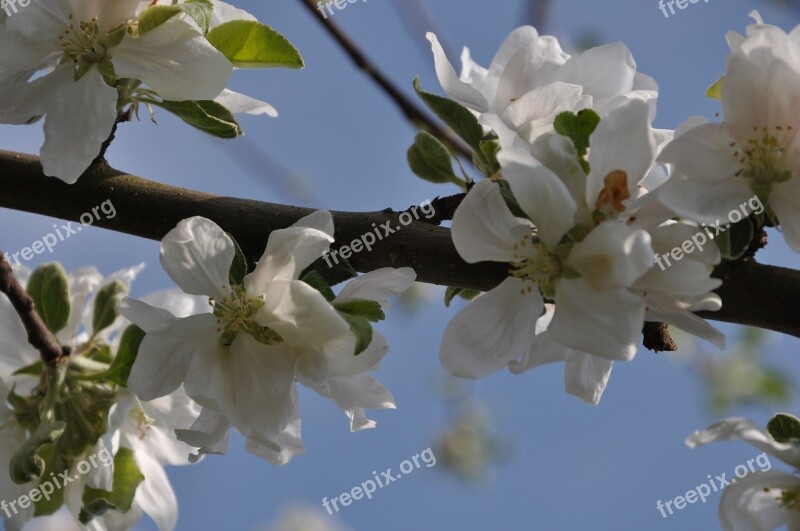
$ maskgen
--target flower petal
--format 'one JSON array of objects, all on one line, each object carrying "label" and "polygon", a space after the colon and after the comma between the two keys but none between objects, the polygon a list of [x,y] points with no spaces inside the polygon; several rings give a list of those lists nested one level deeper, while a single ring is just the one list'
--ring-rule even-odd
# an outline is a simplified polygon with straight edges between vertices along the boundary
[{"label": "flower petal", "polygon": [[226,89],[224,89],[221,94],[214,99],[214,101],[225,107],[234,114],[243,113],[253,115],[258,115],[263,114],[273,118],[278,116],[277,110],[270,104],[256,99],[243,94]]},{"label": "flower petal", "polygon": [[336,297],[336,301],[342,301],[350,299],[363,299],[379,302],[383,308],[389,308],[388,297],[399,295],[409,289],[414,283],[416,275],[413,269],[405,267],[403,268],[383,268],[369,272],[349,282]]},{"label": "flower petal", "polygon": [[591,405],[598,405],[611,373],[613,361],[604,358],[581,352],[574,351],[566,358],[565,371],[565,386],[567,393],[577,396]]},{"label": "flower petal", "polygon": [[140,79],[166,100],[174,101],[197,100],[211,100],[220,95],[227,85],[233,67],[226,57],[214,47],[188,23],[178,17],[173,17],[156,28],[137,38],[126,35],[120,44],[109,51],[117,75],[122,78]]},{"label": "flower petal", "polygon": [[771,455],[795,467],[800,466],[800,448],[792,444],[786,443],[779,443],[766,433],[753,421],[739,417],[734,417],[717,422],[705,430],[696,432],[687,438],[685,442],[691,449],[717,441],[742,440]]},{"label": "flower petal", "polygon": [[465,378],[477,379],[502,369],[513,360],[520,359],[528,353],[535,336],[536,322],[543,312],[545,304],[537,290],[526,294],[523,280],[509,277],[494,289],[473,300],[452,319],[445,330],[439,353],[441,363],[450,374]]},{"label": "flower petal", "polygon": [[488,103],[483,95],[476,89],[469,84],[460,80],[455,71],[452,65],[447,58],[445,53],[435,34],[429,31],[426,36],[431,45],[434,58],[436,71],[441,85],[450,98],[476,111],[484,111],[488,110]]},{"label": "flower petal", "polygon": [[788,473],[773,470],[754,473],[739,479],[734,483],[726,487],[720,502],[719,512],[722,528],[726,531],[771,531],[789,524],[789,529],[800,524],[800,515],[795,511],[785,508],[780,501],[782,494],[786,491],[796,491],[800,486],[800,479]]},{"label": "flower petal", "polygon": [[50,74],[55,85],[59,86],[58,90],[48,95],[47,114],[44,126],[45,140],[40,153],[41,162],[45,175],[56,177],[69,184],[74,184],[99,154],[103,143],[109,136],[117,116],[117,90],[107,85],[96,68],[91,68],[79,81],[74,81],[74,69],[68,65],[58,68]]},{"label": "flower petal", "polygon": [[265,292],[265,304],[254,317],[258,323],[277,332],[289,346],[321,347],[329,341],[349,331],[349,326],[326,299],[315,289],[302,281],[274,281],[267,285]]},{"label": "flower petal", "polygon": [[644,320],[645,304],[643,299],[624,288],[602,291],[595,290],[585,279],[562,279],[556,287],[556,308],[554,317],[549,329],[555,335],[559,342],[576,350],[604,357],[611,360],[629,360],[635,357]]},{"label": "flower petal", "polygon": [[469,263],[487,261],[508,262],[514,257],[514,246],[531,232],[530,224],[513,216],[502,197],[499,185],[489,180],[480,180],[470,191],[456,210],[452,224],[452,237],[456,248],[463,259]]}]

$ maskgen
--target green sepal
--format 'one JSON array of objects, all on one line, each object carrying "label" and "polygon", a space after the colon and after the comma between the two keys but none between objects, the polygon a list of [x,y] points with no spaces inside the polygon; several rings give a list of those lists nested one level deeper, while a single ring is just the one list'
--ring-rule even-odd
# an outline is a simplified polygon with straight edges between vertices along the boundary
[{"label": "green sepal", "polygon": [[119,309],[121,300],[121,296],[127,292],[126,286],[117,280],[103,287],[97,294],[94,303],[94,310],[92,323],[93,331],[92,337],[95,337],[102,330],[112,325],[120,314]]},{"label": "green sepal", "polygon": [[446,307],[449,307],[455,297],[459,297],[465,300],[470,301],[477,297],[481,292],[479,291],[465,288],[455,287],[448,287],[446,291],[444,300]]},{"label": "green sepal", "polygon": [[723,259],[733,261],[740,259],[749,249],[755,234],[755,228],[750,218],[746,218],[732,225],[724,232],[718,235],[714,240],[719,248]]},{"label": "green sepal", "polygon": [[83,506],[80,512],[79,521],[86,526],[93,518],[103,515],[111,510],[124,514],[131,510],[136,491],[139,485],[145,478],[136,464],[134,451],[127,448],[121,447],[114,458],[114,469],[112,483],[112,492],[93,488],[85,487],[82,500]]},{"label": "green sepal", "polygon": [[235,254],[229,271],[229,281],[233,287],[244,284],[244,279],[248,271],[247,260],[240,246],[233,236],[229,233],[227,233],[234,245]]},{"label": "green sepal", "polygon": [[770,419],[767,425],[767,431],[774,440],[780,443],[791,443],[796,444],[800,443],[800,419],[792,415],[785,413],[778,413]]},{"label": "green sepal", "polygon": [[326,281],[318,270],[312,270],[302,276],[300,280],[311,286],[322,294],[329,303],[334,300],[336,296],[327,281]]},{"label": "green sepal", "polygon": [[726,75],[722,75],[716,82],[709,87],[706,93],[706,97],[717,100],[721,100],[722,94],[722,89]]}]

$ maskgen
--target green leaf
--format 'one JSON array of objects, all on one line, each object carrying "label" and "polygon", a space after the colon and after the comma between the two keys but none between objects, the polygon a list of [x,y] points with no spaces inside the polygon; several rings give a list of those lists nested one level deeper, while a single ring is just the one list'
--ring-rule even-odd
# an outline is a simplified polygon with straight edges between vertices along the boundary
[{"label": "green leaf", "polygon": [[171,5],[158,5],[150,7],[143,12],[139,19],[138,27],[140,36],[145,34],[161,25],[180,13],[183,12],[196,21],[204,34],[208,33],[212,18],[213,4],[210,0],[187,0],[184,3]]},{"label": "green leaf", "polygon": [[17,370],[13,374],[13,376],[23,375],[38,376],[42,375],[43,365],[42,360],[38,360],[31,364]]},{"label": "green leaf", "polygon": [[56,333],[66,326],[70,313],[70,303],[69,280],[62,266],[57,263],[42,265],[32,273],[28,282],[27,291],[34,301],[36,311],[51,332]]},{"label": "green leaf", "polygon": [[209,32],[212,16],[214,6],[211,0],[186,0],[184,4],[179,4],[183,11],[196,22],[201,29],[203,34],[205,35]]},{"label": "green leaf", "polygon": [[335,295],[328,282],[324,279],[319,271],[312,270],[301,277],[301,280],[309,285],[318,291],[330,302],[335,299]]},{"label": "green leaf", "polygon": [[133,450],[121,447],[114,459],[114,470],[112,482],[113,492],[85,487],[83,495],[83,507],[80,513],[79,519],[82,524],[86,525],[94,518],[103,515],[110,510],[125,514],[130,511],[136,490],[141,482],[145,479],[135,461],[135,456]]},{"label": "green leaf", "polygon": [[570,139],[576,147],[581,164],[588,173],[588,163],[584,160],[588,150],[590,141],[590,137],[600,122],[600,116],[594,111],[590,109],[584,109],[577,113],[569,112],[564,112],[558,115],[554,122],[554,128],[557,133]]},{"label": "green leaf", "polygon": [[457,287],[448,287],[445,294],[445,303],[446,307],[449,307],[453,299],[457,296],[469,301],[473,300],[477,296],[482,292],[475,290]]},{"label": "green leaf", "polygon": [[[51,476],[43,476],[40,480],[37,486],[43,497],[34,503],[35,510],[33,515],[37,517],[50,516],[59,510],[63,504],[64,500],[64,488],[56,488]],[[54,445],[49,445],[40,450],[40,455],[46,463],[45,474],[48,472],[59,473],[70,469],[70,464],[67,459],[61,456]],[[42,488],[44,484],[50,484],[46,487]]]},{"label": "green leaf", "polygon": [[420,131],[415,138],[415,142],[407,152],[407,160],[412,171],[421,178],[430,182],[442,184],[450,182],[461,186],[464,182],[453,173],[451,154],[443,144],[432,135],[424,131]]},{"label": "green leaf", "polygon": [[723,259],[732,261],[737,260],[743,256],[749,248],[755,233],[755,229],[750,218],[746,218],[741,221],[732,225],[723,233],[718,235],[714,240],[717,244],[721,252]]},{"label": "green leaf", "polygon": [[240,246],[233,236],[229,232],[228,235],[234,244],[235,254],[229,272],[229,280],[232,285],[242,285],[245,277],[248,271],[247,262],[246,258]]},{"label": "green leaf", "polygon": [[322,257],[316,260],[301,273],[300,279],[312,271],[318,271],[330,287],[359,276],[348,260],[337,254],[335,258],[329,255],[328,259],[331,263],[330,268],[324,257]]},{"label": "green leaf", "polygon": [[145,34],[161,25],[182,11],[181,5],[157,5],[148,8],[140,15],[138,27],[140,36]]},{"label": "green leaf", "polygon": [[483,128],[475,116],[467,108],[454,101],[425,91],[421,88],[419,76],[414,81],[414,89],[428,107],[461,138],[466,142],[473,151],[478,162],[478,166],[486,168],[490,175],[496,172],[498,168],[488,168],[491,164],[482,151],[482,141],[484,134]]},{"label": "green leaf", "polygon": [[222,24],[209,31],[206,37],[210,43],[227,57],[235,67],[244,68],[283,67],[296,69],[304,66],[303,60],[297,49],[283,36],[269,26],[253,21],[237,20]]},{"label": "green leaf", "polygon": [[723,75],[712,85],[708,89],[706,93],[706,97],[717,100],[721,100],[722,92],[722,87],[724,82],[725,76]]},{"label": "green leaf", "polygon": [[120,295],[126,294],[126,287],[118,280],[103,287],[97,294],[95,299],[93,319],[92,323],[93,329],[93,337],[102,330],[113,324],[119,315],[120,299]]},{"label": "green leaf", "polygon": [[46,467],[45,461],[39,454],[43,446],[54,444],[63,435],[67,425],[61,421],[54,422],[42,422],[26,442],[12,457],[10,464],[11,479],[18,484],[24,484],[38,479],[44,474]]},{"label": "green leaf", "polygon": [[767,431],[778,443],[795,443],[800,442],[800,419],[792,415],[785,413],[778,413],[767,423]]},{"label": "green leaf", "polygon": [[360,354],[368,348],[372,341],[373,335],[373,329],[370,323],[366,318],[359,316],[355,316],[348,313],[340,313],[340,316],[347,322],[350,327],[351,332],[355,335],[356,341],[354,352],[356,356]]},{"label": "green leaf", "polygon": [[358,317],[362,317],[373,322],[377,322],[385,319],[385,315],[379,303],[376,301],[361,299],[348,299],[350,300],[341,301],[333,303],[334,308],[339,312]]},{"label": "green leaf", "polygon": [[231,112],[222,105],[211,100],[199,101],[183,101],[181,102],[148,100],[141,101],[158,106],[174,114],[188,124],[210,135],[227,139],[235,138],[243,134],[242,130]]},{"label": "green leaf", "polygon": [[108,370],[106,375],[109,380],[123,387],[127,387],[127,382],[133,365],[136,359],[140,345],[145,336],[145,332],[136,325],[131,325],[126,328],[121,337],[117,354]]}]

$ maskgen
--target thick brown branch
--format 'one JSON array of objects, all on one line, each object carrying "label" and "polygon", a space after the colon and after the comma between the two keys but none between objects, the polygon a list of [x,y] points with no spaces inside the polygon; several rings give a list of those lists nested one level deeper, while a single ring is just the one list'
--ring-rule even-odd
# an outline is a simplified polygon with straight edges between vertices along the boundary
[{"label": "thick brown branch", "polygon": [[54,365],[63,357],[69,355],[69,348],[61,346],[56,338],[49,330],[36,311],[34,301],[21,286],[14,275],[10,264],[4,254],[0,251],[0,291],[6,295],[20,318],[26,330],[29,343],[40,352],[40,356],[43,362],[50,365]]},{"label": "thick brown branch", "polygon": [[[160,239],[182,219],[196,215],[206,216],[234,235],[251,261],[259,260],[270,232],[290,225],[308,213],[311,209],[220,196],[169,186],[122,173],[105,165],[98,166],[74,185],[67,185],[55,179],[44,177],[37,157],[0,151],[0,206],[76,221],[85,212],[108,199],[112,201],[118,213],[113,219],[100,219],[94,224],[113,230],[156,240]],[[413,267],[422,282],[487,291],[506,278],[507,265],[497,263],[466,264],[458,255],[451,240],[449,229],[415,221],[376,242],[371,252],[363,251],[352,256],[351,262],[357,270],[364,272],[384,267]],[[709,319],[764,328],[800,337],[800,272],[784,268],[758,264],[751,260],[719,266],[714,275],[726,281],[719,292],[725,303],[720,311],[700,314]],[[386,223],[395,231],[400,225],[395,211],[360,212],[333,212],[337,244],[344,245]]]},{"label": "thick brown branch", "polygon": [[367,75],[392,99],[409,121],[445,142],[449,145],[450,149],[461,155],[471,162],[472,158],[472,151],[458,138],[428,115],[420,106],[416,104],[394,85],[390,79],[371,61],[335,22],[328,18],[318,9],[320,5],[317,0],[300,0],[342,48],[351,60]]}]

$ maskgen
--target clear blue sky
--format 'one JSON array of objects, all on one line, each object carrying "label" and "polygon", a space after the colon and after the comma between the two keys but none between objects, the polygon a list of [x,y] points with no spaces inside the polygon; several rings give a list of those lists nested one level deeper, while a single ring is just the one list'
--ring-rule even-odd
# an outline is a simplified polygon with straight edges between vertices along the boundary
[{"label": "clear blue sky", "polygon": [[[345,509],[337,518],[357,531],[447,530],[476,531],[547,529],[644,530],[716,529],[719,494],[663,520],[655,501],[675,498],[712,476],[727,472],[759,453],[743,443],[730,443],[689,451],[683,437],[716,420],[703,409],[703,386],[684,364],[643,350],[631,364],[617,364],[602,403],[594,409],[563,392],[562,366],[547,367],[515,378],[503,372],[473,385],[472,395],[492,406],[496,428],[516,447],[512,458],[499,466],[492,481],[483,487],[461,485],[436,467],[422,470]],[[235,73],[232,87],[275,104],[281,114],[278,119],[243,118],[248,144],[210,139],[160,112],[157,127],[146,121],[122,126],[108,156],[113,166],[151,179],[220,194],[340,210],[371,210],[406,207],[455,190],[415,180],[405,164],[405,153],[415,133],[385,96],[349,62],[297,0],[276,2],[241,0],[238,4],[288,36],[305,56],[307,69],[297,72],[279,70]],[[302,392],[303,434],[308,454],[279,469],[245,453],[240,438],[233,439],[230,455],[169,471],[182,509],[179,530],[252,530],[274,518],[284,505],[300,502],[320,507],[322,497],[333,497],[430,446],[447,410],[433,389],[443,373],[436,358],[442,331],[456,309],[444,309],[437,288],[430,303],[412,315],[397,308],[381,327],[392,348],[377,377],[395,394],[399,410],[374,414],[378,429],[351,435],[345,418],[332,404],[308,392]],[[750,9],[760,9],[765,19],[790,29],[800,21],[797,13],[765,2],[733,0],[698,2],[666,20],[654,0],[555,1],[546,29],[568,42],[591,30],[603,42],[622,40],[631,48],[641,71],[656,77],[662,89],[656,126],[673,128],[693,113],[713,117],[717,106],[702,95],[723,70],[727,30],[744,31]],[[440,92],[423,35],[409,33],[391,0],[353,3],[334,16],[375,62],[406,90],[418,74],[425,89]],[[527,1],[436,0],[426,3],[437,25],[457,51],[466,43],[479,63],[487,64],[502,40],[513,28],[527,22]],[[172,286],[158,264],[158,244],[94,228],[58,247],[54,255],[37,259],[62,261],[68,270],[92,263],[106,273],[143,261],[149,264],[133,288],[136,296]],[[20,249],[49,231],[54,220],[0,209],[0,225],[15,228],[2,234],[2,249]],[[42,136],[40,126],[0,128],[0,148],[36,152]],[[800,383],[798,339],[776,338],[767,356]],[[290,172],[288,176],[259,163],[247,170],[233,161],[253,145]],[[799,268],[800,260],[776,236],[761,260]],[[735,410],[764,424],[771,414],[767,409]],[[305,197],[291,176],[315,191]]]}]

